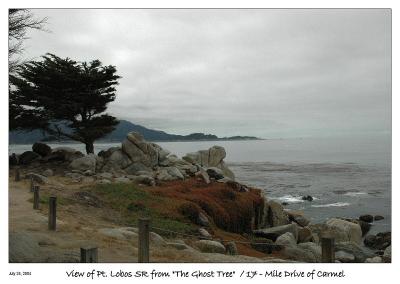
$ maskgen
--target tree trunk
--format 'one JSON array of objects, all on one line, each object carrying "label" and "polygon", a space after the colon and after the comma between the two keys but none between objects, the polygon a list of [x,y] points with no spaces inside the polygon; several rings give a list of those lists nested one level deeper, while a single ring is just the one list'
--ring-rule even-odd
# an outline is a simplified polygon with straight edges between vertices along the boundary
[{"label": "tree trunk", "polygon": [[94,155],[94,147],[93,142],[87,142],[85,143],[86,149],[86,153],[89,154],[93,153]]}]

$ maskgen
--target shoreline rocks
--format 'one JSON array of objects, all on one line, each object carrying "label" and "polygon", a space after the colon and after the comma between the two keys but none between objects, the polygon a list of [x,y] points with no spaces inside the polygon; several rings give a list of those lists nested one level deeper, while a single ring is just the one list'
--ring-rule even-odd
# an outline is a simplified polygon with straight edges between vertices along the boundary
[{"label": "shoreline rocks", "polygon": [[359,224],[336,218],[331,218],[326,222],[327,228],[328,231],[334,236],[336,241],[339,242],[351,241],[358,244],[361,243],[362,233],[361,228]]},{"label": "shoreline rocks", "polygon": [[[189,153],[184,157],[193,157],[193,159],[181,159],[174,155],[169,151],[154,143],[145,141],[142,135],[136,132],[129,132],[120,147],[112,147],[106,150],[102,150],[96,155],[92,154],[86,155],[69,147],[58,147],[53,149],[45,143],[39,142],[35,143],[32,147],[34,151],[26,151],[20,155],[12,154],[9,158],[10,165],[29,165],[35,162],[46,163],[46,168],[55,172],[51,167],[51,163],[56,162],[55,166],[62,166],[62,163],[69,163],[69,168],[72,172],[76,171],[80,174],[85,175],[84,172],[91,172],[90,176],[95,176],[95,178],[100,174],[106,174],[101,179],[108,180],[117,179],[117,182],[128,182],[124,179],[128,176],[136,176],[130,180],[154,186],[157,182],[178,180],[182,180],[200,173],[205,183],[212,181],[218,181],[227,182],[234,179],[234,175],[226,165],[223,160],[226,156],[225,148],[218,146],[214,146],[207,150],[201,150],[195,153]],[[81,177],[73,177],[74,180],[80,181]],[[51,176],[50,172],[46,172],[46,176]]]}]

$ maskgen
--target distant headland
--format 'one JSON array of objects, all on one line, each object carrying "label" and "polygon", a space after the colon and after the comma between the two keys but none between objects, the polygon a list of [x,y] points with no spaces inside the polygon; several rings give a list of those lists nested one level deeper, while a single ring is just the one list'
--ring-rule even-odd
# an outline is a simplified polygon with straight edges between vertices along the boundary
[{"label": "distant headland", "polygon": [[[115,130],[105,137],[97,141],[100,142],[120,142],[125,138],[126,134],[133,131],[141,133],[147,141],[153,141],[165,142],[188,141],[217,141],[224,140],[222,141],[235,140],[262,140],[261,138],[250,136],[242,136],[220,137],[212,134],[194,133],[187,135],[170,134],[163,131],[156,130],[147,128],[143,126],[135,124],[125,120],[120,120],[119,124],[116,126]],[[56,137],[48,136],[39,130],[35,130],[31,131],[9,131],[9,144],[27,144],[34,143],[38,141],[58,141]]]}]

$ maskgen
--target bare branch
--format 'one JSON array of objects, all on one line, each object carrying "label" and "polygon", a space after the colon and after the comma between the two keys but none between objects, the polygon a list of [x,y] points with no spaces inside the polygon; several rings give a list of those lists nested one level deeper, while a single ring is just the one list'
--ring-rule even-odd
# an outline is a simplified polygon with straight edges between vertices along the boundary
[{"label": "bare branch", "polygon": [[9,42],[9,72],[13,72],[17,66],[21,63],[19,59],[15,59],[14,57],[22,53],[24,49],[23,46],[23,41],[29,38],[27,35],[28,30],[39,30],[49,32],[45,28],[48,19],[47,17],[40,19],[35,18],[33,14],[30,10],[26,9],[9,9],[9,32],[8,36]]}]

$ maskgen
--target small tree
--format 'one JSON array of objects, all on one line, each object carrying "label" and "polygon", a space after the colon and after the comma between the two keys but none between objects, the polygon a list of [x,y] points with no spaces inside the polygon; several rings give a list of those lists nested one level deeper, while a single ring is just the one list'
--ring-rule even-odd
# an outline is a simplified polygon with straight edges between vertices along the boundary
[{"label": "small tree", "polygon": [[105,114],[108,103],[115,100],[115,96],[117,81],[120,77],[116,75],[116,68],[112,66],[103,66],[99,60],[95,60],[88,63],[74,61],[68,58],[64,59],[52,54],[46,54],[41,61],[32,61],[19,66],[15,75],[10,75],[10,128],[14,130],[26,130],[41,129],[45,132],[58,138],[66,138],[85,143],[87,153],[94,153],[93,142],[113,131],[118,123],[115,117]]}]

